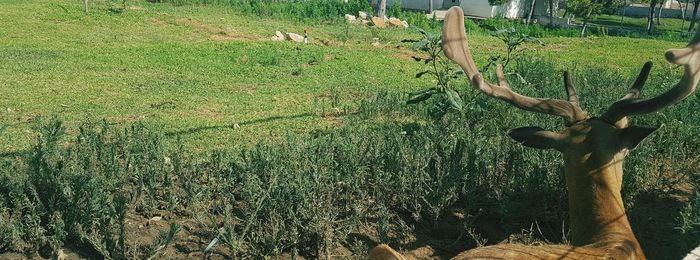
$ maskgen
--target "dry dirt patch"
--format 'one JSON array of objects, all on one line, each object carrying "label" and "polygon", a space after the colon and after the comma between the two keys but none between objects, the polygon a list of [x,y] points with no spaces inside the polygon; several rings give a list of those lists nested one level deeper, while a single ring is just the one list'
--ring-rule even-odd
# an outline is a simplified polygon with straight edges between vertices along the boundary
[{"label": "dry dirt patch", "polygon": [[232,28],[219,26],[208,24],[190,17],[183,17],[175,18],[173,18],[164,20],[156,18],[149,18],[148,21],[151,24],[162,27],[171,26],[181,26],[188,27],[197,32],[209,37],[210,40],[219,41],[246,40],[260,40],[263,39],[253,34],[245,33],[240,32]]},{"label": "dry dirt patch", "polygon": [[218,26],[211,25],[189,17],[184,18],[180,18],[176,19],[175,24],[182,26],[187,26],[192,28],[199,32],[202,32],[210,34],[210,39],[217,41],[242,40],[260,40],[253,35],[239,32],[234,29],[230,28],[225,28]]},{"label": "dry dirt patch", "polygon": [[402,60],[411,61],[415,60],[412,58],[415,56],[421,56],[417,52],[407,47],[400,45],[398,45],[394,48],[399,51],[392,53],[392,57]]}]

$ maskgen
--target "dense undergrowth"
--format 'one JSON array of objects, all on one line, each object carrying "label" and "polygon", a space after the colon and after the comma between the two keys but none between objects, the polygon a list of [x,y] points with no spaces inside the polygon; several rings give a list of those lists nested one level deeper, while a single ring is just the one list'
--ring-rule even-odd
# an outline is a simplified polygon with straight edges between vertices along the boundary
[{"label": "dense undergrowth", "polygon": [[[461,87],[464,108],[435,121],[426,116],[431,104],[404,105],[405,94],[379,93],[360,103],[352,114],[346,116],[344,126],[301,135],[289,133],[279,142],[262,141],[237,153],[215,152],[201,160],[182,145],[166,146],[163,133],[140,124],[121,129],[105,123],[84,123],[76,136],[66,136],[59,118],[37,123],[35,144],[28,155],[0,157],[0,252],[18,252],[28,255],[54,256],[61,248],[81,249],[82,255],[115,259],[155,257],[162,247],[176,248],[169,254],[189,254],[182,249],[183,237],[193,236],[204,242],[197,250],[204,251],[209,241],[216,239],[218,243],[205,253],[234,258],[255,258],[281,255],[314,258],[353,255],[361,259],[370,247],[382,241],[405,251],[428,245],[443,257],[484,243],[493,244],[507,239],[531,242],[538,239],[561,244],[567,241],[568,220],[562,162],[558,153],[524,148],[504,136],[509,128],[534,125],[557,130],[558,120],[518,110]],[[633,119],[637,124],[666,124],[626,160],[623,190],[632,225],[650,259],[677,259],[700,241],[699,158],[700,100],[695,96],[663,112]],[[580,68],[573,72],[585,108],[596,115],[629,87],[632,73],[596,68]],[[551,60],[521,56],[508,76],[514,89],[533,96],[562,97],[561,74]],[[172,225],[149,243],[135,243],[124,221],[134,215],[147,219],[155,215],[165,216]],[[658,69],[647,84],[647,97],[670,87],[676,80],[674,70]],[[178,231],[189,235],[177,237],[178,226],[194,222]]]}]

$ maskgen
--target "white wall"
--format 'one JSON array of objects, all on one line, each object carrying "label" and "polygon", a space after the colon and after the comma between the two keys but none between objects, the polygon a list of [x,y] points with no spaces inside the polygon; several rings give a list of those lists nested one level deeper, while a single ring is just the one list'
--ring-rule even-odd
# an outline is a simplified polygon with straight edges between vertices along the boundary
[{"label": "white wall", "polygon": [[513,0],[508,3],[495,7],[495,11],[494,16],[498,16],[501,15],[506,18],[512,19],[521,17],[525,16],[525,10],[530,9],[526,4],[527,0]]},{"label": "white wall", "polygon": [[[467,16],[474,16],[488,18],[499,16],[502,16],[510,19],[523,18],[527,16],[531,4],[530,0],[512,0],[505,4],[498,6],[493,6],[489,5],[488,0],[462,0],[460,7],[461,6]],[[536,2],[534,15],[546,15],[548,12],[548,0],[537,0]]]},{"label": "white wall", "polygon": [[[527,12],[530,7],[530,0],[513,0],[501,6],[493,6],[489,5],[488,0],[460,0],[460,7],[463,9],[466,16],[470,16],[488,18],[495,17],[501,15],[510,19],[522,18],[527,16]],[[430,1],[433,3],[433,10],[443,9],[444,5],[450,5],[447,2],[452,0],[387,0],[387,8],[393,5],[394,1],[400,1],[402,8],[404,9],[428,11],[430,6]],[[537,0],[534,15],[546,15],[548,8],[548,0]]]},{"label": "white wall", "polygon": [[[494,16],[502,15],[506,18],[512,19],[521,18],[526,18],[529,13],[530,6],[532,4],[530,0],[513,0],[501,6],[497,6]],[[548,0],[536,0],[533,16],[544,16],[548,15],[549,5]],[[554,7],[556,11],[556,0],[554,0]]]},{"label": "white wall", "polygon": [[460,6],[463,10],[466,16],[473,16],[489,18],[495,16],[495,7],[488,4],[488,0],[461,0]]},{"label": "white wall", "polygon": [[[399,1],[400,2],[403,9],[416,10],[424,11],[428,12],[430,5],[430,1],[434,2],[433,3],[433,10],[437,10],[441,8],[442,8],[443,0],[387,0],[387,8],[391,7],[395,1]],[[379,3],[380,0],[378,0]]]}]

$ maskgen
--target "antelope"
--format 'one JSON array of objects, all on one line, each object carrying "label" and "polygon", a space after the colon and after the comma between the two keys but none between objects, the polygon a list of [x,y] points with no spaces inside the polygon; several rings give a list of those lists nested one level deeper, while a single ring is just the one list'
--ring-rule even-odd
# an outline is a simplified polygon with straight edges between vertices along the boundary
[{"label": "antelope", "polygon": [[[694,92],[700,78],[700,29],[685,48],[668,50],[665,55],[667,62],[684,66],[684,73],[679,83],[661,95],[648,99],[641,99],[640,95],[652,66],[651,61],[645,64],[629,91],[619,100],[615,102],[599,117],[591,117],[580,107],[578,97],[569,73],[565,72],[563,76],[567,100],[536,98],[522,95],[512,90],[505,78],[502,66],[498,65],[496,70],[497,84],[487,82],[477,69],[467,42],[462,8],[453,7],[446,13],[442,35],[444,54],[461,67],[470,80],[473,88],[488,96],[502,100],[520,109],[563,117],[566,127],[559,132],[548,131],[538,127],[523,127],[510,130],[508,136],[525,146],[540,149],[555,149],[563,154],[572,240],[572,245],[555,245],[533,246],[514,244],[502,244],[478,248],[460,253],[454,259],[646,259],[641,247],[633,232],[627,217],[621,195],[623,172],[623,162],[628,153],[659,127],[630,126],[628,116],[652,113],[678,103]],[[374,248],[369,255],[369,259],[406,259],[386,245],[382,244]]]}]

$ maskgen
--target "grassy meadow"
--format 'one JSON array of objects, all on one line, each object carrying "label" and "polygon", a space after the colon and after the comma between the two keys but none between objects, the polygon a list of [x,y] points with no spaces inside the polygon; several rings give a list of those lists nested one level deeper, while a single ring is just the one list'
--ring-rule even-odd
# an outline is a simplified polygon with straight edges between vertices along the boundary
[{"label": "grassy meadow", "polygon": [[[289,131],[302,132],[335,126],[338,120],[321,116],[324,111],[353,104],[378,91],[407,92],[432,83],[412,78],[422,68],[410,58],[413,54],[400,40],[419,37],[416,32],[397,29],[379,30],[358,26],[348,26],[341,22],[309,23],[238,14],[232,9],[219,6],[178,6],[129,1],[129,9],[119,14],[108,11],[109,2],[95,1],[92,12],[84,15],[81,5],[72,1],[4,1],[0,15],[1,63],[2,107],[0,123],[6,127],[0,143],[0,152],[8,153],[26,151],[35,136],[31,131],[31,120],[37,116],[61,115],[70,132],[75,132],[78,122],[107,120],[111,125],[145,121],[172,136],[180,134],[182,140],[196,150],[224,149]],[[526,52],[550,57],[565,68],[583,67],[593,64],[626,72],[638,69],[645,60],[652,60],[661,65],[665,49],[683,44],[653,40],[606,37],[583,39],[557,37],[542,39],[547,46],[528,46]],[[472,37],[477,60],[484,61],[491,54],[504,52],[503,43],[482,33]],[[309,27],[312,44],[304,45],[269,40],[276,30],[301,33]],[[371,46],[372,38],[380,38],[381,47]]]},{"label": "grassy meadow", "polygon": [[[426,115],[434,101],[416,105],[405,105],[406,93],[436,84],[429,77],[415,78],[426,66],[411,59],[416,54],[403,39],[420,37],[415,30],[347,25],[339,15],[336,19],[301,19],[237,9],[235,3],[200,4],[181,1],[158,3],[139,1],[91,1],[89,14],[83,13],[81,0],[9,0],[0,2],[0,258],[48,258],[62,256],[112,259],[165,258],[258,259],[263,258],[363,258],[370,247],[383,242],[416,257],[441,259],[473,247],[505,241],[567,243],[568,221],[562,161],[557,153],[520,147],[505,136],[507,129],[535,125],[551,129],[561,129],[560,120],[521,111],[470,90],[464,79],[454,79],[465,107],[436,120]],[[626,161],[623,194],[631,223],[649,259],[678,259],[700,243],[700,136],[700,101],[695,94],[682,103],[660,112],[634,118],[636,124],[665,126],[634,151]],[[662,60],[665,49],[682,47],[686,43],[663,38],[587,37],[582,39],[535,28],[528,30],[545,44],[526,44],[507,71],[513,88],[527,95],[563,98],[562,70],[571,69],[584,108],[596,116],[625,93],[645,60],[656,64],[645,90],[645,97],[660,93],[676,82],[681,71]],[[505,53],[503,42],[471,24],[470,43],[478,64],[484,64],[490,55]],[[310,44],[271,41],[274,31],[302,33],[308,27]],[[318,0],[332,6],[334,1]]]}]

